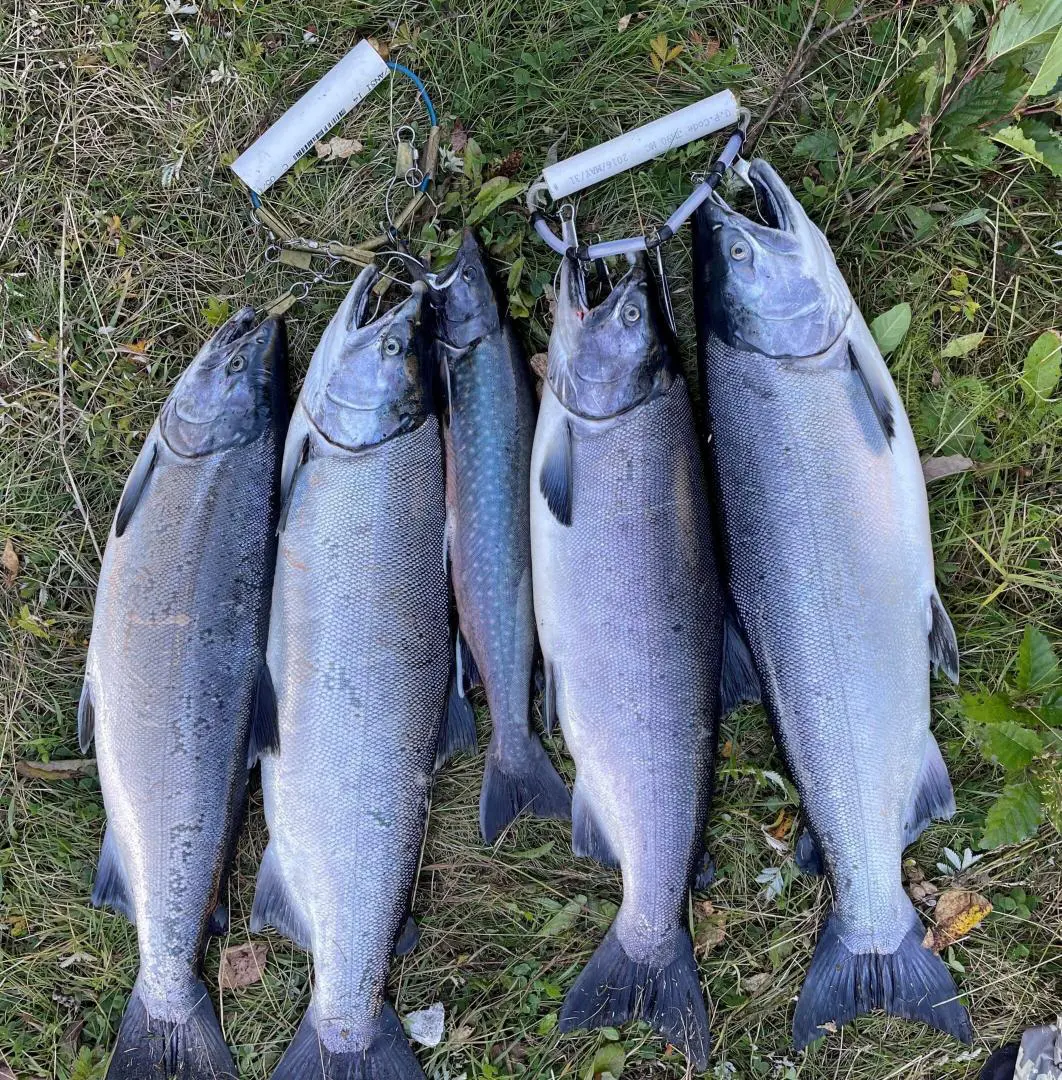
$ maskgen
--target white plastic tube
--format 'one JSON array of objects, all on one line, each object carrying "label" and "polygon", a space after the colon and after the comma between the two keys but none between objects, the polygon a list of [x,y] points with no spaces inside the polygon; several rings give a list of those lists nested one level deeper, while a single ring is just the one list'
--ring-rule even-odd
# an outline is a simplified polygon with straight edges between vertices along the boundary
[{"label": "white plastic tube", "polygon": [[738,119],[738,104],[733,92],[725,90],[548,167],[542,173],[552,199],[559,199],[642,164],[672,149],[704,137],[720,129],[735,125]]},{"label": "white plastic tube", "polygon": [[388,74],[387,65],[367,40],[363,40],[318,81],[233,163],[232,170],[253,191],[262,194],[291,168],[315,143],[374,89]]}]

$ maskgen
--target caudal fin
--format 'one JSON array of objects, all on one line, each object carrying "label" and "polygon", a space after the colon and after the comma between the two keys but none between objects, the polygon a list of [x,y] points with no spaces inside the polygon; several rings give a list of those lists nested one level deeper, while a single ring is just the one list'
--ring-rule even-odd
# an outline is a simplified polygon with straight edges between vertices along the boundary
[{"label": "caudal fin", "polygon": [[698,1070],[706,1069],[711,1041],[707,1013],[690,937],[685,927],[679,929],[672,959],[662,966],[635,961],[627,955],[619,939],[615,922],[567,995],[562,1006],[558,1027],[561,1032],[618,1025],[630,1020],[643,1019],[670,1042],[681,1049]]},{"label": "caudal fin", "polygon": [[117,1041],[105,1080],[141,1080],[145,1077],[171,1080],[235,1080],[237,1073],[204,983],[197,982],[192,991],[185,1019],[177,1021],[152,1016],[138,980],[122,1019]]},{"label": "caudal fin", "polygon": [[319,1034],[312,1000],[297,1032],[272,1074],[271,1080],[426,1080],[425,1075],[410,1046],[397,1015],[392,1007],[385,1002],[378,1021],[379,1029],[368,1048],[345,1052],[333,1052],[325,1046]]},{"label": "caudal fin", "polygon": [[485,843],[492,845],[502,831],[523,811],[539,818],[571,819],[571,797],[566,785],[557,772],[536,735],[530,734],[518,754],[503,754],[496,740],[492,739],[487,753],[480,802],[480,830]]},{"label": "caudal fin", "polygon": [[912,906],[910,913],[912,925],[897,949],[891,954],[852,952],[841,938],[838,916],[832,913],[824,928],[798,1000],[793,1027],[794,1042],[798,1050],[859,1015],[878,1009],[895,1016],[922,1021],[969,1044],[974,1034],[966,1008],[957,1000],[958,992],[951,974],[940,957],[922,945],[923,928]]}]

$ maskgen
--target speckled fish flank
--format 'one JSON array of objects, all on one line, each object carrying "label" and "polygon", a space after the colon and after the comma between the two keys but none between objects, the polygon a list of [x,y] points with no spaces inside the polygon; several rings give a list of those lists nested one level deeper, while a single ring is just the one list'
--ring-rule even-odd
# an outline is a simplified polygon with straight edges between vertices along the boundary
[{"label": "speckled fish flank", "polygon": [[971,1040],[970,1022],[944,961],[922,946],[923,928],[901,882],[901,854],[934,817],[949,817],[955,807],[948,775],[930,730],[930,668],[957,677],[958,655],[954,632],[936,591],[926,497],[918,452],[900,397],[822,235],[769,164],[756,160],[749,173],[765,223],[753,222],[714,197],[697,214],[694,228],[699,357],[727,546],[729,584],[778,739],[799,791],[810,831],[799,847],[805,864],[821,863],[832,885],[833,905],[795,1009],[794,1040],[801,1047],[862,1012],[880,1008]]},{"label": "speckled fish flank", "polygon": [[530,725],[530,704],[535,635],[532,595],[528,482],[535,412],[530,372],[510,327],[501,318],[483,254],[472,232],[467,233],[454,262],[443,272],[438,289],[437,350],[448,394],[447,454],[448,549],[461,629],[485,687],[493,726],[480,801],[480,829],[485,843],[492,843],[520,812],[559,818],[570,817],[570,796]]},{"label": "speckled fish flank", "polygon": [[94,740],[108,824],[92,901],[126,914],[136,925],[141,964],[107,1078],[174,1077],[190,1080],[235,1076],[234,1066],[198,968],[210,918],[220,930],[226,921],[218,890],[245,799],[248,745],[264,658],[278,508],[277,475],[287,409],[286,345],[283,326],[272,319],[257,327],[251,309],[243,309],[215,334],[182,375],[151,431],[123,493],[101,570],[79,719],[82,748]]}]

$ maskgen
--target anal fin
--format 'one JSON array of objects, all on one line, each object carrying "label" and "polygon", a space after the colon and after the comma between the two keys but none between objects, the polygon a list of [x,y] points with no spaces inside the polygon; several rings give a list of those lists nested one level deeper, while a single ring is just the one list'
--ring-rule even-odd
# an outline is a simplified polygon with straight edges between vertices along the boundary
[{"label": "anal fin", "polygon": [[572,802],[572,840],[573,850],[576,856],[593,858],[602,864],[611,867],[619,867],[619,861],[607,838],[595,819],[584,790],[580,784],[577,777]]},{"label": "anal fin", "polygon": [[104,834],[91,901],[94,908],[107,907],[127,918],[130,923],[137,924],[127,878],[114,832],[109,825]]},{"label": "anal fin", "polygon": [[259,931],[270,925],[307,952],[311,949],[311,936],[302,913],[298,910],[291,896],[281,870],[273,842],[269,842],[266,848],[258,874],[250,924],[253,931]]},{"label": "anal fin", "polygon": [[276,695],[268,665],[264,662],[260,668],[256,682],[248,754],[248,767],[253,766],[262,755],[278,752],[280,746]]},{"label": "anal fin", "polygon": [[955,814],[956,806],[952,785],[936,739],[930,734],[909,815],[905,823],[905,846],[914,842],[933,820],[947,820]]},{"label": "anal fin", "polygon": [[737,613],[732,600],[727,596],[724,606],[723,627],[723,643],[720,682],[720,714],[725,717],[742,702],[760,702],[762,693],[750,649],[738,621]]},{"label": "anal fin", "polygon": [[957,639],[953,625],[935,589],[930,599],[930,621],[929,640],[931,667],[934,675],[942,670],[953,683],[958,683],[959,667],[959,653]]},{"label": "anal fin", "polygon": [[404,956],[410,954],[416,947],[420,939],[420,929],[410,913],[406,918],[400,930],[394,946],[394,956]]}]

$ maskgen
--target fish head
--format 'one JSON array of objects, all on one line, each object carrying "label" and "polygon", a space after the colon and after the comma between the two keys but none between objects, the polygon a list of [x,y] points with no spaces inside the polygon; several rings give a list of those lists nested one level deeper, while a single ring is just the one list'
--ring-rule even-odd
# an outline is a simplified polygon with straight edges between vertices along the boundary
[{"label": "fish head", "polygon": [[639,257],[605,299],[592,308],[587,297],[584,263],[566,256],[561,269],[553,332],[549,344],[547,377],[554,394],[569,411],[594,420],[617,416],[666,391],[674,379],[675,369],[645,259]]},{"label": "fish head", "polygon": [[824,352],[841,336],[854,304],[827,241],[776,171],[762,159],[752,161],[748,173],[765,223],[755,222],[732,208],[714,191],[702,206],[700,226],[707,225],[709,311],[712,332],[736,349],[752,350],[768,356],[788,359],[815,356]]},{"label": "fish head", "polygon": [[436,314],[436,332],[445,343],[455,349],[464,349],[501,328],[501,318],[494,289],[483,250],[473,230],[466,229],[460,246],[452,262],[431,279],[431,298]]},{"label": "fish head", "polygon": [[284,427],[288,412],[287,341],[283,320],[271,317],[259,323],[253,309],[246,305],[230,317],[203,346],[182,375],[163,408],[160,418],[160,430],[167,444],[180,456],[191,458],[203,457],[255,441],[268,427]]},{"label": "fish head", "polygon": [[372,265],[361,272],[326,329],[314,353],[302,394],[302,401],[313,422],[331,443],[353,450],[375,445],[420,425],[430,406],[425,366],[421,320],[425,283],[415,282],[409,297],[371,322],[365,322],[366,310],[380,271]]}]

